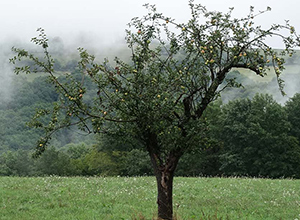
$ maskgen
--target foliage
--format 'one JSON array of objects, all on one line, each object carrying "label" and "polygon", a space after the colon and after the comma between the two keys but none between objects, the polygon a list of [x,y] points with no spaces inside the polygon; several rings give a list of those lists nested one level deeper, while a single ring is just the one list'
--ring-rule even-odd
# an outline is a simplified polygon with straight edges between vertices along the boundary
[{"label": "foliage", "polygon": [[27,150],[32,148],[36,141],[35,140],[42,134],[38,130],[34,131],[29,129],[26,125],[26,121],[30,121],[30,117],[33,113],[32,108],[27,108],[25,107],[20,110],[19,109],[15,110],[11,109],[5,110],[0,110],[0,123],[3,128],[0,132],[1,133],[0,142],[0,148],[2,152],[2,146],[9,146],[9,150],[15,150],[20,149]]},{"label": "foliage", "polygon": [[300,93],[296,93],[285,105],[288,116],[288,119],[292,126],[291,131],[290,129],[290,134],[296,137],[300,143],[300,118],[299,114],[300,106]]},{"label": "foliage", "polygon": [[153,175],[153,172],[150,163],[148,153],[144,151],[138,149],[134,149],[128,152],[127,152],[123,159],[122,167],[121,170],[121,174],[124,176],[136,176]]},{"label": "foliage", "polygon": [[113,158],[117,152],[113,152],[112,155],[107,154],[109,153],[104,152],[100,152],[95,149],[92,149],[85,157],[83,161],[87,166],[87,173],[90,175],[100,175],[98,174],[105,175],[117,175],[118,173],[118,164],[116,164],[113,160]]},{"label": "foliage", "polygon": [[241,175],[260,176],[277,178],[280,177],[299,177],[299,169],[300,147],[295,137],[289,135],[289,131],[291,126],[287,119],[287,115],[283,107],[274,101],[270,95],[257,95],[251,100],[247,99],[232,101],[222,109],[224,113],[222,124],[223,129],[220,134],[224,143],[223,155],[221,156],[223,160],[221,168],[225,174],[232,175]]},{"label": "foliage", "polygon": [[36,161],[36,168],[38,168],[37,176],[38,175],[54,175],[67,176],[71,174],[72,176],[72,168],[69,157],[64,153],[60,151],[58,151],[53,147],[51,147],[45,154]]},{"label": "foliage", "polygon": [[[209,132],[206,149],[192,151],[183,155],[177,169],[176,176],[201,176],[236,175],[274,177],[298,177],[299,156],[299,142],[293,134],[298,128],[295,120],[287,116],[298,110],[290,107],[296,106],[298,93],[283,107],[275,102],[270,95],[256,95],[253,100],[247,99],[236,100],[224,105],[219,101],[212,104],[205,112],[205,119],[208,123]],[[0,154],[0,175],[9,176],[64,175],[82,175],[86,176],[101,175],[141,176],[153,174],[147,153],[141,149],[133,149],[122,142],[123,136],[103,136],[98,140],[96,145],[84,143],[70,143],[59,149],[52,148],[48,154],[44,154],[37,161],[31,158],[32,152],[27,150],[7,151]]]},{"label": "foliage", "polygon": [[33,162],[30,158],[27,151],[21,150],[20,150],[16,152],[8,151],[0,155],[0,176],[28,176],[33,174],[34,167],[34,163]]},{"label": "foliage", "polygon": [[[54,87],[48,85],[50,84],[45,80],[45,77],[38,77],[33,80],[33,81],[29,83],[25,83],[26,79],[22,78],[18,80],[16,79],[13,86],[17,87],[16,88],[12,97],[12,101],[10,102],[9,107],[13,109],[18,109],[23,108],[23,107],[42,103],[46,104],[47,103],[51,103],[57,101],[59,95],[55,92]],[[44,109],[44,106],[39,107]]]},{"label": "foliage", "polygon": [[222,151],[223,144],[223,140],[219,138],[221,131],[221,126],[220,121],[222,117],[222,103],[221,99],[218,99],[209,106],[205,111],[203,117],[207,124],[206,140],[205,149],[195,148],[194,150],[183,155],[178,166],[177,170],[176,175],[183,176],[217,176],[222,174],[220,170],[221,163],[219,158]]}]

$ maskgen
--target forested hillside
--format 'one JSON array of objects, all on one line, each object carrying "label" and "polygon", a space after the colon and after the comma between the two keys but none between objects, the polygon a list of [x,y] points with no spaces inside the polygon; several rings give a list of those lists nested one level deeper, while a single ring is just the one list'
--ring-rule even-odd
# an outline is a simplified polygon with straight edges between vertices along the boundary
[{"label": "forested hillside", "polygon": [[[206,112],[206,119],[209,128],[207,132],[207,146],[198,148],[205,150],[194,151],[186,155],[181,159],[176,175],[187,175],[191,176],[206,175],[230,175],[275,177],[300,177],[300,135],[299,131],[300,121],[298,114],[300,107],[300,76],[300,70],[297,55],[292,59],[288,59],[285,73],[284,73],[286,97],[282,97],[278,88],[276,77],[270,78],[252,77],[251,73],[243,72],[237,68],[229,74],[245,87],[239,88],[228,88],[219,99]],[[47,150],[40,158],[34,160],[31,156],[33,149],[41,133],[38,129],[30,128],[30,122],[35,112],[42,107],[52,106],[59,98],[54,88],[41,73],[30,75],[12,76],[9,98],[1,95],[0,106],[0,175],[48,175],[52,174],[61,175],[122,175],[127,176],[152,174],[147,153],[140,148],[140,150],[132,148],[139,144],[134,140],[129,140],[120,135],[109,136],[105,135],[97,136],[92,134],[88,135],[77,129],[66,129],[57,133],[51,143],[52,147]],[[72,74],[76,77],[77,71],[76,66],[77,62],[76,55],[66,56],[68,51],[61,50],[63,44],[56,38],[52,51],[55,55],[55,67],[59,77],[68,74]],[[86,98],[89,101],[89,93]]]}]

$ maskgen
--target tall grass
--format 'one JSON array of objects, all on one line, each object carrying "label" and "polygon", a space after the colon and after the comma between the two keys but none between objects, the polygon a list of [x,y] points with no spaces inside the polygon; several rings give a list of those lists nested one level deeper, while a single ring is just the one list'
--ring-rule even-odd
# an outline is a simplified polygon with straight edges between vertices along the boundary
[{"label": "tall grass", "polygon": [[[99,219],[103,220],[110,219],[126,220],[131,219],[155,219],[156,211],[156,183],[154,177],[125,178],[121,177],[94,177],[90,178],[78,177],[32,177],[28,178],[12,177],[0,177],[0,220],[19,220],[62,219],[66,220],[70,219]],[[237,178],[187,178],[177,177],[174,182],[174,212],[177,220],[194,219],[264,219],[300,219],[300,180],[281,180]]]}]

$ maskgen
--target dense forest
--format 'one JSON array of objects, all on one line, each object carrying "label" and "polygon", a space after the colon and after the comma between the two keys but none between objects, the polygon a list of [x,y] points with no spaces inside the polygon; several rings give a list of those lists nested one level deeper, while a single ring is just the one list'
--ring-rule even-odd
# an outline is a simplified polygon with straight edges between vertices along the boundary
[{"label": "dense forest", "polygon": [[[238,69],[232,71],[229,76],[235,79],[244,86],[240,88],[228,88],[219,99],[215,101],[205,113],[207,129],[205,144],[192,152],[184,155],[179,164],[176,175],[201,176],[248,176],[277,178],[284,177],[300,178],[300,118],[299,114],[300,104],[300,89],[296,87],[300,82],[300,71],[296,53],[293,59],[287,59],[286,73],[282,76],[286,82],[285,90],[289,96],[282,97],[278,88],[276,77],[264,80],[260,78],[251,78],[251,73],[243,72]],[[111,135],[88,135],[77,129],[66,129],[57,133],[51,143],[51,147],[40,157],[36,159],[32,158],[33,149],[42,131],[30,127],[30,123],[35,112],[40,108],[50,106],[59,99],[53,86],[47,82],[47,78],[38,73],[38,74],[13,76],[11,82],[11,91],[9,97],[1,96],[0,105],[0,175],[36,176],[41,175],[120,175],[124,176],[147,175],[153,175],[147,154],[142,147],[137,148],[138,143],[119,134]],[[56,54],[55,65],[59,77],[65,74],[79,74],[76,68],[77,61],[75,56],[67,56],[62,52],[63,44],[58,39],[54,39],[52,52]]]}]

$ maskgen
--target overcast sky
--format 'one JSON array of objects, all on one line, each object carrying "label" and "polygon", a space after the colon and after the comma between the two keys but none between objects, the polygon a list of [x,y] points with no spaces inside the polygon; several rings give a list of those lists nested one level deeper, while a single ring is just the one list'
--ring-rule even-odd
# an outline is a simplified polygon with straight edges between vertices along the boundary
[{"label": "overcast sky", "polygon": [[[103,44],[112,44],[123,39],[126,25],[132,17],[141,16],[146,13],[146,9],[142,5],[146,3],[156,4],[159,11],[170,17],[174,17],[177,21],[184,22],[189,18],[188,0],[46,0],[0,0],[0,27],[1,33],[0,38],[0,42],[4,42],[10,39],[15,39],[29,42],[32,37],[36,36],[36,29],[42,26],[50,37],[61,37],[66,44],[66,41],[80,40],[85,43],[101,42]],[[257,11],[266,9],[267,5],[271,7],[272,11],[262,16],[259,20],[263,25],[275,23],[284,23],[284,19],[289,19],[291,23],[300,31],[300,0],[286,0],[282,1],[268,0],[195,0],[195,2],[206,6],[208,10],[214,10],[226,12],[230,6],[235,8],[234,16],[239,17],[246,15],[249,11],[250,5],[255,7]]]}]

